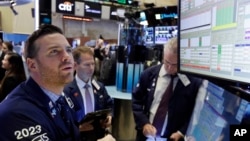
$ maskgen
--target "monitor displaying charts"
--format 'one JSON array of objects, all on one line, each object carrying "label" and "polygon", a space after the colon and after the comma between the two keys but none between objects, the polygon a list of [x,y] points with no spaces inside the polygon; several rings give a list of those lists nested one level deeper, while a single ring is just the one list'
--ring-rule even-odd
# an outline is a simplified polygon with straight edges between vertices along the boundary
[{"label": "monitor displaying charts", "polygon": [[196,0],[179,0],[179,37],[180,41],[179,43],[180,47],[179,70],[184,73],[191,73],[232,82],[250,83],[250,56],[249,58],[250,50],[250,1],[246,0],[206,0],[202,1]]}]

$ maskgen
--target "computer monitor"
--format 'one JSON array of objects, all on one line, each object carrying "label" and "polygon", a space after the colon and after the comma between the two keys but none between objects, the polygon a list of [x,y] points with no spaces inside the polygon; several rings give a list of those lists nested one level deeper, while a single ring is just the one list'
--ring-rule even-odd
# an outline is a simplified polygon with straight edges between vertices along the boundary
[{"label": "computer monitor", "polygon": [[156,23],[155,26],[177,26],[178,15],[177,10],[177,6],[167,6],[163,7],[159,7],[154,9],[154,17],[151,18],[153,18],[157,21],[154,22]]},{"label": "computer monitor", "polygon": [[186,141],[229,141],[230,135],[230,125],[240,125],[245,114],[247,106],[249,106],[249,98],[244,98],[236,93],[232,93],[219,86],[212,83],[207,80],[204,80],[201,88],[197,96],[194,110],[185,137]]},{"label": "computer monitor", "polygon": [[147,14],[143,11],[142,11],[138,14],[140,14],[139,17],[140,25],[144,25],[147,26],[148,25],[148,21],[146,15]]},{"label": "computer monitor", "polygon": [[143,40],[142,38],[143,42],[143,45],[153,45],[154,43],[154,27],[149,27],[145,26],[143,29],[143,35],[142,36]]},{"label": "computer monitor", "polygon": [[249,2],[242,0],[228,0],[206,1],[195,1],[179,0],[179,28],[178,32],[180,41],[179,42],[180,49],[179,64],[179,71],[185,73],[190,73],[219,79],[232,82],[249,83],[250,69],[250,23],[249,25],[250,6]]},{"label": "computer monitor", "polygon": [[178,31],[177,26],[156,26],[155,29],[155,35],[154,33],[155,37],[155,44],[166,44],[168,40],[174,37],[178,37],[177,36]]}]

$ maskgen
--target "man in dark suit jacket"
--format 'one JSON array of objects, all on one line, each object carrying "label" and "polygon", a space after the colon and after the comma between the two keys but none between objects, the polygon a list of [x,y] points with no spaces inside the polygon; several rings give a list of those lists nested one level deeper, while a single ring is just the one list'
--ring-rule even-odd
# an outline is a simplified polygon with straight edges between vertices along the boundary
[{"label": "man in dark suit jacket", "polygon": [[[74,106],[68,97],[63,94],[63,90],[65,85],[73,81],[74,71],[74,62],[72,54],[72,48],[63,34],[62,30],[53,25],[43,25],[37,30],[27,39],[25,49],[25,55],[26,61],[30,74],[30,78],[16,87],[0,104],[0,140],[3,141],[45,140],[56,141],[80,141],[80,134],[79,129],[74,120],[73,115],[73,108]],[[59,99],[65,102],[63,104],[58,102]]]},{"label": "man in dark suit jacket", "polygon": [[[83,118],[90,112],[106,109],[113,109],[113,100],[108,94],[104,85],[91,77],[93,77],[95,64],[93,51],[88,47],[80,46],[75,48],[73,52],[73,56],[75,61],[75,71],[76,69],[75,79],[69,84],[65,87],[64,92],[67,95],[72,99],[75,106],[76,116],[77,121],[81,124],[82,137],[84,141],[90,141],[99,139],[105,136],[105,129],[111,125],[112,114],[108,115],[102,124],[100,124],[100,121],[95,121],[83,124],[80,123]],[[86,89],[83,87],[87,84],[90,88],[87,88],[91,98],[88,100]],[[89,106],[88,103],[91,100],[91,104]],[[91,107],[91,111],[88,111],[90,107]]]},{"label": "man in dark suit jacket", "polygon": [[[132,94],[132,106],[137,132],[137,141],[144,141],[148,138],[164,138],[171,139],[175,141],[184,140],[184,136],[188,126],[189,121],[191,117],[195,102],[196,96],[200,87],[202,80],[197,78],[181,74],[177,74],[177,38],[172,38],[164,47],[164,63],[161,65],[154,66],[147,69],[143,72],[137,85]],[[165,114],[163,119],[160,123],[164,126],[160,129],[157,129],[153,123],[157,110],[159,107],[161,99],[163,99],[163,94],[170,82],[170,75],[177,75],[173,80],[173,85],[174,85],[172,89],[173,93],[169,100],[168,104],[164,105],[168,107],[166,116]]]}]

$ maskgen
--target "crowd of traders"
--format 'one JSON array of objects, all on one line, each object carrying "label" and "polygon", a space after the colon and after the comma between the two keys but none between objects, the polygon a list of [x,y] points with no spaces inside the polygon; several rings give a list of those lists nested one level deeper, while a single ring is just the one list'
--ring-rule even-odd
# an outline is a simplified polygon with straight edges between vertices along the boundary
[{"label": "crowd of traders", "polygon": [[[1,63],[3,70],[0,89],[1,89],[0,118],[0,126],[10,128],[0,128],[0,140],[56,140],[67,141],[71,140],[80,141],[91,141],[102,140],[109,141],[116,140],[108,133],[112,123],[113,116],[112,111],[114,107],[113,99],[109,95],[105,87],[105,83],[98,80],[94,77],[96,64],[95,58],[101,49],[102,39],[98,40],[97,46],[93,48],[85,46],[78,46],[73,50],[60,28],[53,25],[42,25],[40,28],[30,35],[26,42],[23,56],[10,50],[5,52],[1,49],[1,54],[4,56]],[[132,109],[136,125],[137,134],[136,141],[170,139],[175,141],[184,140],[185,133],[194,107],[196,96],[202,83],[201,79],[190,76],[177,74],[177,64],[178,60],[177,43],[178,38],[173,38],[164,45],[163,60],[161,64],[150,67],[144,70],[136,87],[132,93]],[[84,120],[87,114],[106,109],[111,109],[103,117]],[[25,68],[29,71],[28,75],[25,74]],[[4,41],[0,47],[5,48]],[[9,92],[1,93],[8,88]],[[105,57],[105,51],[103,52]]]}]

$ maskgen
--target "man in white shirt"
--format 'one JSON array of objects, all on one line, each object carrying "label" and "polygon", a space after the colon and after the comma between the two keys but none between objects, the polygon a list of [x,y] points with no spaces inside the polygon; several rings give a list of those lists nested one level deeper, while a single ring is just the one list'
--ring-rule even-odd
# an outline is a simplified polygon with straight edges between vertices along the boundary
[{"label": "man in white shirt", "polygon": [[[75,69],[76,73],[73,82],[67,85],[64,90],[65,94],[69,96],[72,99],[75,106],[76,116],[76,120],[78,121],[81,128],[80,129],[82,132],[82,136],[83,140],[96,140],[101,138],[105,136],[105,130],[111,125],[111,121],[112,117],[111,114],[104,117],[103,121],[91,121],[84,124],[81,124],[83,118],[90,112],[106,109],[113,109],[113,99],[109,96],[105,87],[103,84],[95,80],[93,77],[95,65],[94,57],[94,53],[92,49],[88,47],[82,46],[78,46],[73,51],[73,55],[75,63]],[[86,85],[88,85],[87,87],[86,89]]]}]

